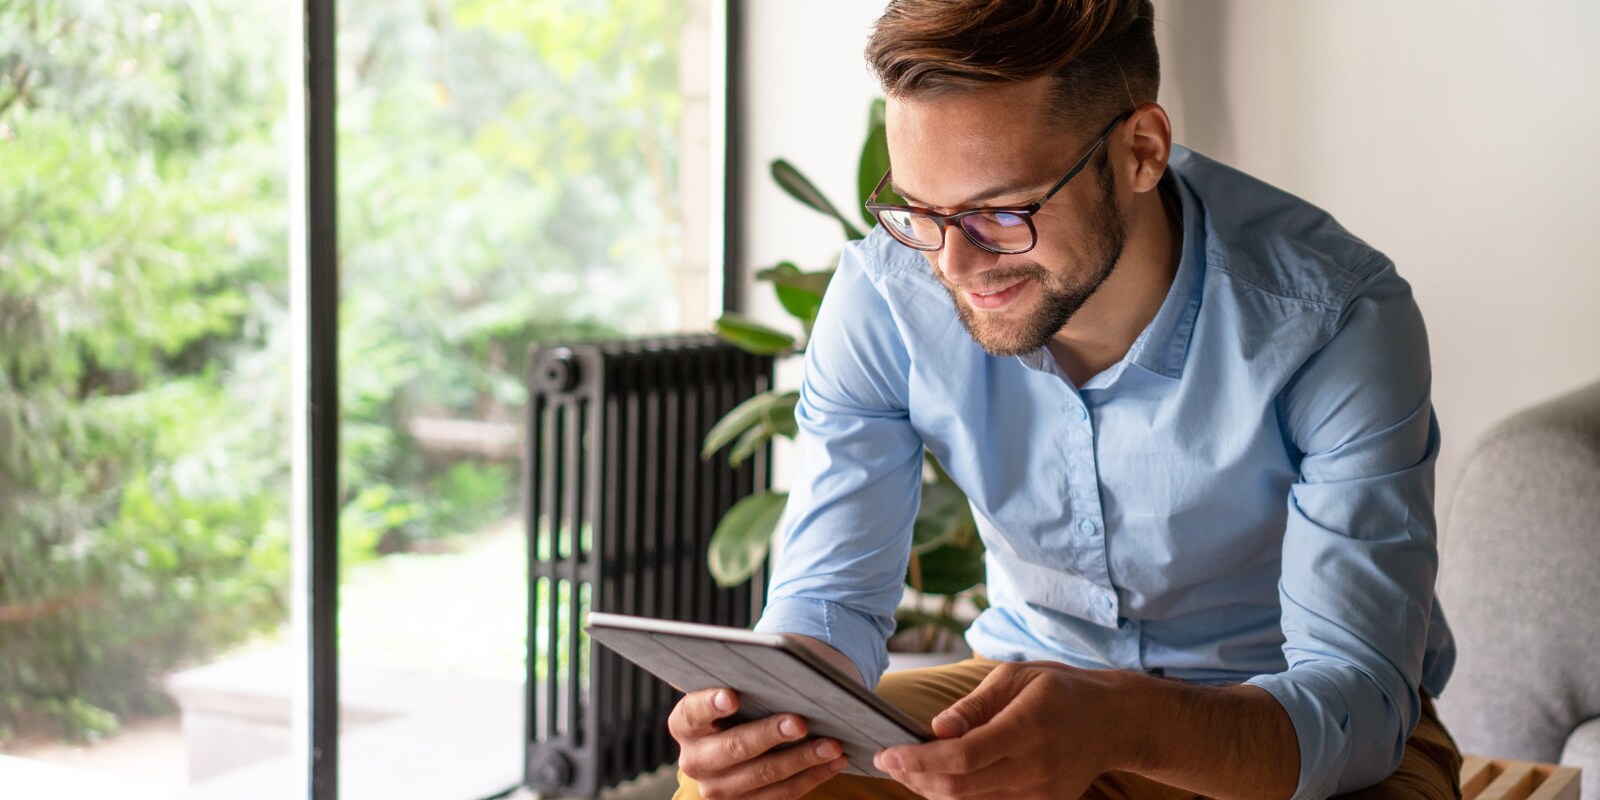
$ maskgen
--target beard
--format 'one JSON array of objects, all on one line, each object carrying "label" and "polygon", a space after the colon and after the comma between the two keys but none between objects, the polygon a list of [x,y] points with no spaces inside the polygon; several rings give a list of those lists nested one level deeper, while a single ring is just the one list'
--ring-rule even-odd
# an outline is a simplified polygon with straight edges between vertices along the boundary
[{"label": "beard", "polygon": [[1007,286],[1023,280],[1033,281],[1041,297],[1036,307],[1017,318],[997,314],[979,313],[963,300],[963,291],[947,282],[939,269],[933,271],[951,297],[961,322],[979,346],[992,355],[1002,357],[1023,355],[1037,351],[1062,329],[1111,274],[1122,253],[1127,230],[1115,203],[1115,183],[1108,159],[1103,152],[1096,171],[1101,197],[1089,219],[1088,242],[1088,260],[1094,267],[1088,274],[1075,279],[1062,269],[1048,269],[1036,262],[989,272],[984,275],[984,283],[990,286]]}]

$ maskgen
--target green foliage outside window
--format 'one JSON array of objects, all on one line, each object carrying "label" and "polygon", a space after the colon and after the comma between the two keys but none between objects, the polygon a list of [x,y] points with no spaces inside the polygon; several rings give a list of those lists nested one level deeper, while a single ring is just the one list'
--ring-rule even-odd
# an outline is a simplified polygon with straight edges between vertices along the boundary
[{"label": "green foliage outside window", "polygon": [[[249,34],[245,20],[203,18],[178,2],[146,4],[138,10],[74,2],[22,2],[0,10],[0,430],[0,736],[31,730],[86,736],[113,728],[118,716],[158,709],[150,671],[237,639],[279,618],[286,564],[283,490],[271,390],[281,379],[251,354],[271,345],[273,290],[282,286],[284,204],[269,121],[282,91],[250,67],[272,62],[270,45]],[[261,108],[255,120],[240,106]]]},{"label": "green foliage outside window", "polygon": [[[249,0],[0,0],[0,741],[27,733],[86,738],[114,729],[121,717],[163,709],[159,677],[281,623],[286,613],[290,338],[287,326],[287,155],[284,11]],[[455,2],[341,2],[340,85],[341,344],[345,563],[480,525],[512,510],[515,464],[438,459],[412,439],[406,421],[420,415],[515,421],[524,402],[520,366],[526,344],[542,339],[613,335],[658,326],[665,267],[677,258],[677,42],[681,5],[640,0],[459,0]]]}]

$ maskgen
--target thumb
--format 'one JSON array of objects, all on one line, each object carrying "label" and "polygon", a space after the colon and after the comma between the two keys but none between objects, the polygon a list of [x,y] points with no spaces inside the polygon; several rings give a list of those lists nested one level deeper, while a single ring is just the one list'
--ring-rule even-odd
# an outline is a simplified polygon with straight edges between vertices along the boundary
[{"label": "thumb", "polygon": [[1027,683],[1027,671],[1014,664],[1003,664],[990,672],[974,690],[934,717],[931,726],[935,735],[942,739],[957,738],[969,731],[988,722],[1012,701]]}]

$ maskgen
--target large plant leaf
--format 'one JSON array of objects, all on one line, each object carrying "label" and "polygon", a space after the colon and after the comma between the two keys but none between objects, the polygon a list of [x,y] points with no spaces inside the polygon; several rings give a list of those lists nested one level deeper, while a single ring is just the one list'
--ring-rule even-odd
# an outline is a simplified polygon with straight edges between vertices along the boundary
[{"label": "large plant leaf", "polygon": [[798,400],[798,392],[793,390],[783,391],[774,390],[755,395],[741,403],[725,415],[706,435],[701,453],[702,459],[708,459],[716,452],[752,429],[765,428],[773,433],[792,436],[794,431],[794,410]]},{"label": "large plant leaf", "polygon": [[777,356],[787,354],[794,349],[795,339],[790,335],[774,329],[740,315],[730,313],[722,315],[714,324],[715,331],[723,339],[752,354]]},{"label": "large plant leaf", "polygon": [[749,579],[756,571],[769,550],[771,540],[781,518],[788,495],[782,492],[762,492],[746,497],[734,505],[721,520],[713,534],[707,556],[708,567],[718,585],[725,588],[738,585]]},{"label": "large plant leaf", "polygon": [[808,340],[822,302],[822,298],[809,292],[778,284],[775,289],[780,302],[788,312],[799,320],[805,335]]},{"label": "large plant leaf", "polygon": [[[885,122],[885,101],[880,97],[874,101],[870,109],[867,135],[860,154],[858,170],[858,196],[862,217],[869,228],[877,224],[877,219],[864,207],[873,189],[890,168]],[[891,186],[886,185],[879,195],[879,201],[902,204],[906,202],[894,192]]]},{"label": "large plant leaf", "polygon": [[950,595],[965,591],[983,582],[986,576],[983,545],[977,536],[963,537],[920,555],[923,591],[930,594]]},{"label": "large plant leaf", "polygon": [[800,321],[808,336],[834,271],[830,269],[808,272],[800,270],[793,262],[782,262],[772,267],[758,272],[755,278],[773,283],[777,297],[787,312]]},{"label": "large plant leaf", "polygon": [[758,448],[771,439],[774,434],[773,430],[765,425],[757,425],[748,429],[739,438],[730,451],[728,460],[731,467],[737,468],[747,459],[755,453]]},{"label": "large plant leaf", "polygon": [[771,174],[780,187],[792,197],[811,208],[831,217],[840,223],[847,239],[854,240],[863,238],[864,234],[851,223],[813,184],[790,163],[782,159],[776,159],[771,164]]},{"label": "large plant leaf", "polygon": [[769,280],[776,284],[812,294],[820,298],[824,296],[834,274],[835,270],[831,268],[813,271],[802,271],[788,261],[774,267],[757,273],[757,277]]},{"label": "large plant leaf", "polygon": [[770,267],[757,271],[754,276],[757,281],[779,282],[804,273],[797,265],[790,261],[783,261]]},{"label": "large plant leaf", "polygon": [[912,552],[919,555],[943,546],[959,535],[968,513],[965,496],[952,482],[936,481],[923,484],[921,503],[914,522]]},{"label": "large plant leaf", "polygon": [[797,434],[797,426],[793,417],[793,408],[791,404],[786,413],[780,409],[757,425],[747,429],[730,450],[729,461],[730,466],[737,468],[767,442],[775,436],[784,436],[792,439]]}]

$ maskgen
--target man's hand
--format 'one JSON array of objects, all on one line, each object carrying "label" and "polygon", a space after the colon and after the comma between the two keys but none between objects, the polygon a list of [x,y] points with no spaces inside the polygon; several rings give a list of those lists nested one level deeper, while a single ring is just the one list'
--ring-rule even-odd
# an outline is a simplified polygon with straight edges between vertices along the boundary
[{"label": "man's hand", "polygon": [[677,704],[669,718],[669,730],[681,747],[679,766],[683,773],[697,782],[701,795],[708,800],[720,798],[758,798],[762,800],[787,800],[798,797],[837,774],[848,763],[837,740],[820,739],[797,746],[777,748],[803,740],[808,729],[803,718],[793,714],[779,714],[724,729],[716,722],[736,712],[739,703],[736,693],[728,689],[708,689],[688,694]]},{"label": "man's hand", "polygon": [[1076,669],[1049,662],[1005,663],[991,671],[974,691],[935,717],[931,726],[940,741],[889,748],[876,755],[875,765],[912,790],[932,800],[987,797],[1028,798],[1079,797],[1099,774],[1113,768],[1111,733],[1123,723],[1112,706],[1117,673]]},{"label": "man's hand", "polygon": [[[836,739],[821,739],[786,748],[807,735],[806,720],[794,714],[777,714],[760,720],[726,728],[718,722],[737,712],[739,700],[735,692],[726,688],[703,690],[686,695],[675,707],[668,720],[669,730],[681,748],[679,766],[685,775],[697,782],[701,795],[708,800],[720,798],[754,798],[758,800],[786,800],[799,797],[840,772],[849,763]],[[860,677],[852,663],[839,652],[817,640],[791,634],[793,638],[858,681]]]},{"label": "man's hand", "polygon": [[931,726],[940,741],[885,749],[873,762],[901,783],[932,800],[951,798],[1015,798],[1078,797],[1104,771],[1127,771],[1202,795],[1237,800],[1280,800],[1292,795],[1297,785],[1300,756],[1296,732],[1282,706],[1268,692],[1251,685],[1216,687],[1192,685],[1118,670],[1086,670],[1051,662],[1000,664],[970,693],[934,718]]}]

